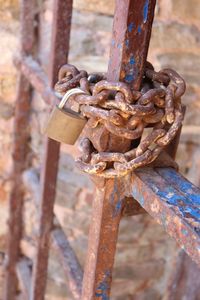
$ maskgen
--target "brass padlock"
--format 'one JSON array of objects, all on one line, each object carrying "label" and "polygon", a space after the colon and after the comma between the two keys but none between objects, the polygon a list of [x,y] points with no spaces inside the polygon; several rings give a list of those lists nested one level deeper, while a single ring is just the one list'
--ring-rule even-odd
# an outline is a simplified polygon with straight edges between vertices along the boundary
[{"label": "brass padlock", "polygon": [[63,97],[61,101],[52,111],[47,123],[47,125],[44,131],[45,134],[50,138],[59,142],[68,144],[72,145],[75,143],[87,122],[87,119],[81,116],[79,112],[76,112],[69,108],[64,108],[64,107],[70,96],[74,95],[75,94],[85,94],[87,93],[78,88],[74,88],[74,89],[69,90]]}]

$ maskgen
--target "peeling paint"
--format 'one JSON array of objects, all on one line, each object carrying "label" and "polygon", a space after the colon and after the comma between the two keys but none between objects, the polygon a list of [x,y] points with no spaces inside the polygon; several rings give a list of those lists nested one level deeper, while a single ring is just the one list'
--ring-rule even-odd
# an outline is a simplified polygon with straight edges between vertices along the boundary
[{"label": "peeling paint", "polygon": [[119,43],[117,46],[118,49],[122,49],[122,44]]},{"label": "peeling paint", "polygon": [[149,1],[150,0],[146,0],[145,5],[144,3],[143,14],[143,22],[146,23],[147,21],[148,15]]},{"label": "peeling paint", "polygon": [[130,58],[130,64],[133,65],[135,64],[135,60],[133,56]]},{"label": "peeling paint", "polygon": [[141,26],[138,26],[138,28],[137,32],[140,34],[142,31],[142,30]]},{"label": "peeling paint", "polygon": [[134,78],[133,74],[129,74],[125,76],[125,82],[130,83],[134,80]]},{"label": "peeling paint", "polygon": [[109,290],[111,273],[110,271],[106,271],[103,279],[99,284],[97,288],[97,290],[95,294],[95,295],[97,298],[101,298],[101,300],[109,300]]},{"label": "peeling paint", "polygon": [[129,40],[128,38],[125,42],[126,47],[129,47]]},{"label": "peeling paint", "polygon": [[128,31],[130,34],[135,27],[135,25],[132,21],[128,26]]},{"label": "peeling paint", "polygon": [[111,43],[111,44],[114,48],[115,44],[115,40],[112,40]]}]

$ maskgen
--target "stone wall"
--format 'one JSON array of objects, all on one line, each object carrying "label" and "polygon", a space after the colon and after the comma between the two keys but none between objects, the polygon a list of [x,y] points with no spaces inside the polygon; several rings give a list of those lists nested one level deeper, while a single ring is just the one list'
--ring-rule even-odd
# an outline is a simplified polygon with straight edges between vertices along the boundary
[{"label": "stone wall", "polygon": [[[200,93],[199,71],[200,67],[200,4],[198,0],[187,1],[159,0],[157,7],[149,54],[149,60],[153,63],[157,70],[168,66],[178,70],[187,82],[187,92],[182,101],[187,105],[187,111],[177,159],[180,165],[181,171],[196,184],[200,184],[198,163],[200,156],[199,146],[200,140],[200,120],[198,112],[200,105],[199,97]],[[120,226],[120,232],[115,265],[111,300],[150,300],[165,299],[165,293],[172,268],[172,261],[176,257],[178,249],[176,244],[152,218],[146,215],[142,215],[123,219]],[[7,203],[9,188],[8,176],[11,164],[10,155],[12,136],[13,113],[15,94],[16,72],[12,63],[12,56],[17,51],[19,26],[17,1],[2,1],[1,9],[0,34],[2,40],[0,44],[0,134],[1,138],[0,149],[4,155],[0,160],[0,206],[0,251],[5,251],[5,238]],[[75,147],[62,145],[62,149],[58,177],[55,211],[72,245],[76,250],[82,265],[84,265],[87,243],[93,193],[92,184],[87,176],[81,174],[75,167],[72,156],[76,155]],[[73,14],[70,53],[69,61],[89,71],[106,71],[109,53],[114,5],[114,1],[100,0],[102,1],[74,0],[75,9]],[[36,94],[34,98],[31,119],[32,140],[30,145],[33,153],[33,174],[39,174],[43,151],[42,132],[47,113],[47,107]],[[51,251],[51,257],[49,265],[49,275],[46,299],[51,300],[72,299],[65,285],[66,281],[53,251]],[[44,1],[41,20],[42,27],[39,51],[39,58],[46,71],[48,66],[49,43],[51,39],[52,1]],[[26,233],[33,236],[37,235],[37,218],[33,217],[37,210],[31,194],[27,193],[25,206],[26,212]],[[28,245],[23,242],[23,249],[33,256]],[[32,180],[30,175],[28,182]]]}]

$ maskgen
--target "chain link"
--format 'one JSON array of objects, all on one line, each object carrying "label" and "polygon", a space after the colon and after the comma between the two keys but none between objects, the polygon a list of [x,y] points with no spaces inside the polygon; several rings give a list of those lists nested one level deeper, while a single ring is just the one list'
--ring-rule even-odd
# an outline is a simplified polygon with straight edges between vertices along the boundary
[{"label": "chain link", "polygon": [[[80,144],[80,149],[83,155],[75,161],[79,168],[83,171],[90,174],[94,174],[108,178],[112,178],[118,176],[123,176],[139,167],[145,166],[154,161],[165,147],[173,140],[182,124],[183,118],[183,108],[181,104],[181,97],[184,93],[186,88],[184,80],[173,70],[169,69],[165,69],[159,72],[155,72],[151,64],[147,63],[142,87],[140,92],[132,90],[128,85],[122,82],[110,82],[106,80],[106,75],[102,73],[95,73],[89,74],[85,71],[80,71],[75,67],[69,64],[62,66],[59,72],[59,80],[55,86],[55,91],[63,95],[72,88],[80,87],[86,94],[73,95],[73,100],[79,104],[81,113],[90,120],[89,124],[95,129],[101,123],[110,133],[119,137],[131,140],[136,140],[140,139],[138,146],[125,153],[101,152],[97,152],[89,138],[82,138]],[[147,136],[143,138],[145,127],[152,130]]]}]

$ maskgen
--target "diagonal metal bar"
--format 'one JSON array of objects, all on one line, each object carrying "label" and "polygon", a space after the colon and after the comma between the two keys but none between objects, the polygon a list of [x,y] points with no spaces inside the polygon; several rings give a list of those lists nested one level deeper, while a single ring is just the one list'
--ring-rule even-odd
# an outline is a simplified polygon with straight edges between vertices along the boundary
[{"label": "diagonal metal bar", "polygon": [[52,243],[58,254],[58,256],[64,271],[68,280],[69,287],[71,292],[75,299],[79,300],[81,296],[83,273],[81,267],[75,254],[73,249],[72,249],[68,240],[66,236],[61,228],[57,228],[52,231],[51,236]]},{"label": "diagonal metal bar", "polygon": [[[19,257],[19,245],[23,229],[23,196],[24,196],[22,180],[22,174],[25,168],[27,167],[28,145],[30,134],[27,124],[29,120],[31,105],[31,87],[29,83],[23,75],[19,74],[15,108],[15,113],[13,137],[13,145],[12,156],[13,160],[12,173],[12,184],[9,201],[9,212],[8,235],[8,241],[7,252],[8,260],[6,268],[4,299],[7,300],[11,300],[15,299],[17,285],[16,270],[16,264]],[[35,41],[34,30],[34,1],[26,0],[21,0],[21,44],[20,55],[29,55],[33,54],[33,46]]]},{"label": "diagonal metal bar", "polygon": [[[89,236],[88,251],[83,282],[82,300],[109,299],[112,277],[112,273],[118,233],[118,229],[124,204],[123,200],[127,182],[126,178],[120,179],[112,179],[108,180],[102,179],[94,179],[96,187],[95,198],[93,202],[93,211]],[[112,81],[124,81],[128,83],[136,89],[140,88],[144,68],[149,44],[152,23],[154,14],[156,0],[125,0],[123,1],[117,0],[113,26],[113,34],[109,65],[108,70],[108,79]],[[115,140],[116,146],[116,152],[119,145],[119,140]]]},{"label": "diagonal metal bar", "polygon": [[[72,294],[75,299],[80,299],[81,295],[81,291],[82,283],[83,272],[81,266],[75,253],[69,242],[68,238],[65,234],[59,223],[58,219],[54,215],[54,221],[55,219],[54,225],[56,222],[56,226],[51,232],[51,245],[56,251],[58,255],[59,260],[66,276],[66,280],[68,284]],[[37,208],[39,201],[40,197],[39,188],[39,177],[36,170],[32,169],[26,170],[23,174],[23,180],[24,185],[31,195],[32,198]],[[31,249],[31,245],[27,246],[28,241],[28,240],[24,239],[22,244],[26,245],[24,248],[21,243],[21,250],[23,254],[33,260],[34,255],[33,253],[35,248]]]},{"label": "diagonal metal bar", "polygon": [[151,216],[155,218],[158,223],[162,225],[169,235],[176,239],[178,243],[198,265],[200,262],[200,190],[184,178],[172,168],[155,169],[145,168],[135,172],[132,176],[130,188],[130,193],[141,205]]},{"label": "diagonal metal bar", "polygon": [[[50,234],[52,228],[53,218],[53,209],[55,198],[57,174],[58,167],[60,144],[50,139],[45,139],[44,148],[45,146],[44,161],[41,178],[41,191],[40,214],[39,232],[36,257],[33,269],[33,278],[31,294],[31,299],[38,300],[44,300],[47,275],[48,257],[49,252]],[[54,18],[52,28],[53,28],[52,37],[52,43],[51,50],[49,74],[50,88],[52,88],[57,80],[57,76],[60,66],[67,62],[69,47],[70,30],[72,11],[72,0],[56,0],[54,3]]]},{"label": "diagonal metal bar", "polygon": [[29,300],[30,298],[30,292],[31,278],[31,274],[30,263],[27,259],[23,258],[17,263],[17,264],[16,268],[19,281],[22,292],[23,300]]}]

